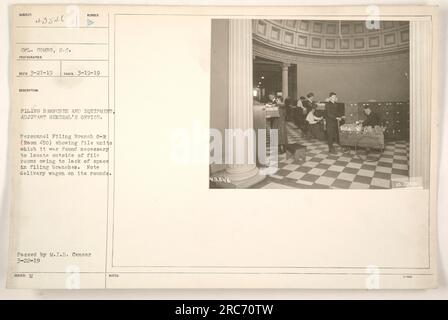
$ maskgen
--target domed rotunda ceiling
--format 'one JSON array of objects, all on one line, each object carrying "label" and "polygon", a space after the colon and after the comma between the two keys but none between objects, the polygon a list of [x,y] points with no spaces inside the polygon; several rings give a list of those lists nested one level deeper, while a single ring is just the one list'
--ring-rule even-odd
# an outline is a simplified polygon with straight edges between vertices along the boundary
[{"label": "domed rotunda ceiling", "polygon": [[256,51],[263,48],[273,49],[290,54],[305,56],[344,57],[370,56],[409,52],[409,21],[379,21],[371,23],[364,21],[302,20],[273,20],[259,19],[253,21],[253,38]]}]

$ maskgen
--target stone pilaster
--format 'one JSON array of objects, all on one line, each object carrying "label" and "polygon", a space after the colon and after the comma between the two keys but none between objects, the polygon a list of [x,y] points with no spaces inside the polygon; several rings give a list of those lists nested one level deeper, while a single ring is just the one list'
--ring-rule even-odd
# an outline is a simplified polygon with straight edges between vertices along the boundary
[{"label": "stone pilaster", "polygon": [[410,178],[417,182],[420,180],[424,186],[429,186],[430,148],[430,118],[431,112],[430,108],[431,104],[431,60],[432,54],[431,49],[432,45],[431,40],[431,22],[427,20],[410,21],[410,121],[410,157],[409,161],[410,173]]}]

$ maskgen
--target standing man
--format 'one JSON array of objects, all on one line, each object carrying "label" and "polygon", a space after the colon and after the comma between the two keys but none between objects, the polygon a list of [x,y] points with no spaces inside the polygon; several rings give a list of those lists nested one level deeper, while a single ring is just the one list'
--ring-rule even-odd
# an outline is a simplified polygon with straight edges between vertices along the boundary
[{"label": "standing man", "polygon": [[278,96],[276,102],[276,106],[277,104],[279,112],[278,123],[278,130],[279,150],[279,154],[282,154],[286,152],[286,146],[288,143],[287,137],[286,118],[286,111],[285,100],[282,96]]},{"label": "standing man", "polygon": [[338,132],[338,120],[342,119],[338,116],[337,103],[337,96],[335,92],[330,92],[328,100],[325,106],[325,112],[326,128],[327,138],[329,153],[336,153],[333,143],[337,140]]},{"label": "standing man", "polygon": [[306,121],[305,120],[306,115],[309,114],[315,105],[314,100],[314,93],[310,92],[306,95],[306,99],[303,100],[302,104],[305,110],[304,111],[303,123],[302,130],[305,135],[309,135],[309,126],[308,126]]},{"label": "standing man", "polygon": [[292,98],[288,96],[286,97],[285,97],[283,102],[284,102],[286,114],[286,120],[291,120],[292,116]]},{"label": "standing man", "polygon": [[305,119],[307,114],[306,109],[303,105],[303,101],[304,102],[306,98],[302,96],[299,96],[301,97],[297,100],[297,104],[295,109],[294,110],[294,121],[297,127],[302,130],[303,133],[305,131],[304,126],[305,128]]},{"label": "standing man", "polygon": [[286,152],[285,149],[287,142],[286,116],[285,105],[283,99],[280,95],[277,98],[273,93],[269,95],[270,104],[278,108],[279,117],[270,117],[270,129],[278,129],[278,154],[282,154]]}]

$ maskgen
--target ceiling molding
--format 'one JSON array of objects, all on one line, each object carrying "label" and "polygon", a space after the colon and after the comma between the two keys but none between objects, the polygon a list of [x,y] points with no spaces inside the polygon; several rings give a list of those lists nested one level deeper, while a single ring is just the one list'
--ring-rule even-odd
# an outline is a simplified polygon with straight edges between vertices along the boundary
[{"label": "ceiling molding", "polygon": [[335,56],[317,55],[301,54],[277,49],[277,48],[255,41],[254,40],[253,49],[253,56],[283,63],[295,64],[300,63],[320,63],[318,64],[331,63],[374,63],[398,60],[409,59],[409,51],[407,50],[400,52],[396,52],[393,54],[383,54],[372,56],[349,56],[341,57]]}]

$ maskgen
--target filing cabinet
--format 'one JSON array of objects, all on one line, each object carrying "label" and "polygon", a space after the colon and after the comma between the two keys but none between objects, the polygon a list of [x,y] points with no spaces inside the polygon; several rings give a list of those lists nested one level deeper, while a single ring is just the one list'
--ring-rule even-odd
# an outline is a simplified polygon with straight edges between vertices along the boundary
[{"label": "filing cabinet", "polygon": [[384,135],[386,140],[392,141],[397,140],[405,140],[409,139],[410,121],[410,117],[409,102],[391,102],[388,101],[384,102],[369,102],[347,103],[345,109],[346,123],[353,123],[357,121],[362,121],[366,119],[364,111],[364,106],[369,106],[373,112],[377,113],[383,126],[385,127]]},{"label": "filing cabinet", "polygon": [[356,103],[347,103],[345,107],[345,111],[346,123],[355,123],[357,120],[358,122],[358,104]]}]

